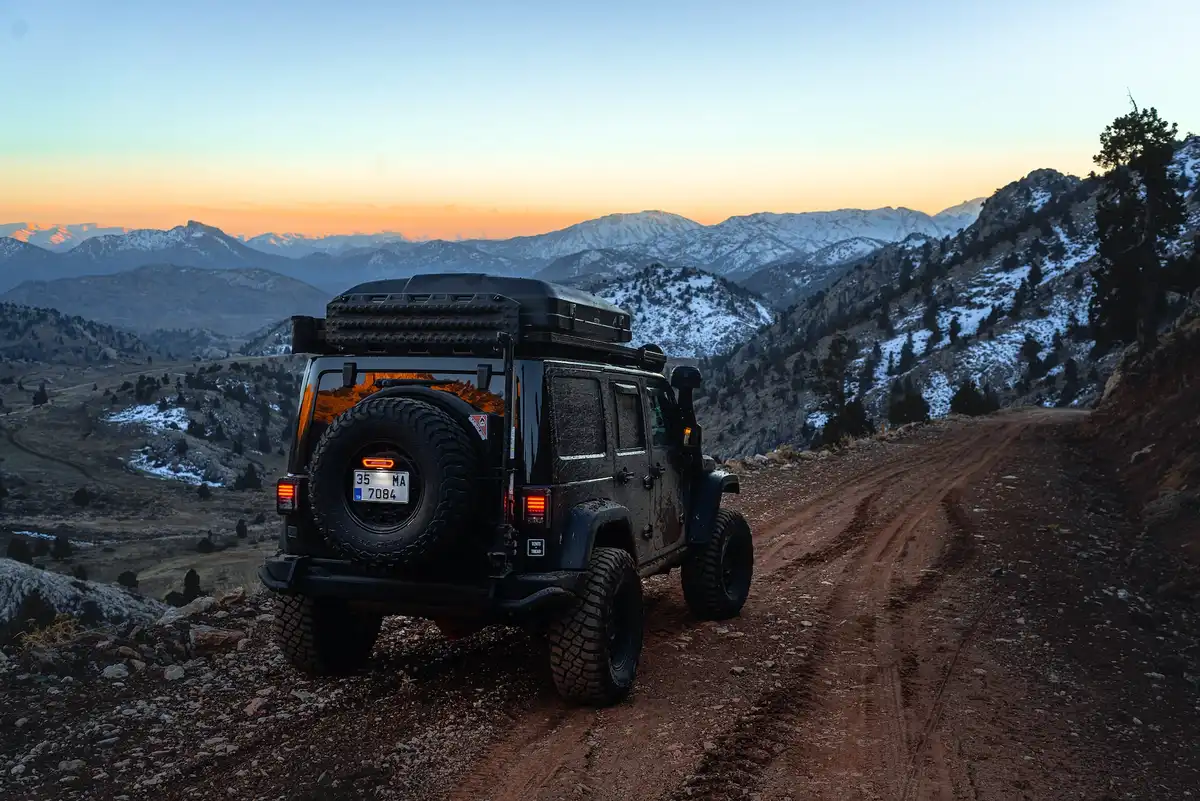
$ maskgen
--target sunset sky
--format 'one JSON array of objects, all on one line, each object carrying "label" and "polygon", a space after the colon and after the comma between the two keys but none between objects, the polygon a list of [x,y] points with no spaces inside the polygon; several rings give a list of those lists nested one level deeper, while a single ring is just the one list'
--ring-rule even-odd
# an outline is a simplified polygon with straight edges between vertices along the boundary
[{"label": "sunset sky", "polygon": [[867,1],[519,2],[314,2],[310,0],[0,0],[0,221],[170,227],[192,217],[242,235],[270,230],[315,233],[396,230],[412,236],[500,236],[540,232],[610,212],[663,208],[710,224],[739,213],[902,205],[931,212],[991,191],[1039,166],[1086,174],[1104,125],[1127,108],[1126,90],[1187,130],[1200,130],[1200,3],[1162,0]]}]

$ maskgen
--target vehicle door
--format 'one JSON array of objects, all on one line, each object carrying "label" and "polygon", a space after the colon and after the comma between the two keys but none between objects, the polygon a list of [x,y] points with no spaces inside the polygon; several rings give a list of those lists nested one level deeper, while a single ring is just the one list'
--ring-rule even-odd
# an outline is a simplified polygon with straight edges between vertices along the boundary
[{"label": "vehicle door", "polygon": [[661,548],[666,551],[682,547],[686,504],[686,487],[682,447],[683,433],[682,415],[670,387],[665,380],[648,379],[646,383],[646,401],[650,431],[649,478],[651,485],[651,500],[656,539],[661,538]]},{"label": "vehicle door", "polygon": [[[554,495],[552,515],[563,522],[569,509],[577,504],[599,497],[608,497],[613,482],[612,463],[612,444],[616,439],[608,437],[604,398],[607,388],[602,371],[556,366],[546,372],[546,387],[549,392],[549,421],[553,446],[552,482]],[[523,552],[528,556],[548,555],[545,542],[526,547]],[[561,530],[561,523],[554,527]]]},{"label": "vehicle door", "polygon": [[645,562],[656,554],[660,548],[654,542],[655,528],[651,513],[651,494],[646,482],[650,472],[642,389],[635,377],[612,376],[609,383],[609,398],[612,405],[613,437],[615,443],[614,462],[614,499],[629,509],[631,527],[636,541],[640,562]]}]

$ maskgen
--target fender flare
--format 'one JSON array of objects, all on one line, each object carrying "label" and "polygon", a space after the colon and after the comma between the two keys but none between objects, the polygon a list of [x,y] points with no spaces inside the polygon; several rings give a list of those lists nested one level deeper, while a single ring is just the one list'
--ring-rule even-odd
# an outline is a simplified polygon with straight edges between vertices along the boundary
[{"label": "fender flare", "polygon": [[[560,547],[559,567],[564,570],[586,570],[589,564],[593,547],[598,533],[605,526],[612,523],[623,523],[626,530],[630,530],[629,522],[630,516],[627,508],[610,500],[594,500],[578,504],[570,509],[563,531]],[[633,549],[632,535],[630,535],[626,550]]]},{"label": "fender flare", "polygon": [[691,506],[687,520],[685,535],[688,545],[703,545],[710,539],[715,518],[720,508],[721,496],[725,493],[740,493],[740,481],[737,475],[721,470],[700,474],[695,480],[692,487]]}]

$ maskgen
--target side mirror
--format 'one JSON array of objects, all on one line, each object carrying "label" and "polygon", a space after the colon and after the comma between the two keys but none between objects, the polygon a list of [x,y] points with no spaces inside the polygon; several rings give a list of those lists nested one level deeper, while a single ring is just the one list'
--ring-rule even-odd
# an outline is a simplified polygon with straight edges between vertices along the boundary
[{"label": "side mirror", "polygon": [[695,367],[687,365],[679,365],[674,367],[671,373],[670,380],[671,386],[679,390],[694,390],[699,388],[702,383],[702,377],[700,371]]}]

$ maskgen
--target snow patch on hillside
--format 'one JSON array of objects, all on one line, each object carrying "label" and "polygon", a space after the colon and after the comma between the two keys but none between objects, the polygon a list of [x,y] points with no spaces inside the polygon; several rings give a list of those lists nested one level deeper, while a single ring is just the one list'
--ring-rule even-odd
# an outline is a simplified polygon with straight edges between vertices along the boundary
[{"label": "snow patch on hillside", "polygon": [[222,487],[223,483],[206,480],[203,473],[198,467],[179,460],[168,460],[154,456],[149,449],[145,448],[136,452],[129,462],[129,466],[136,471],[155,478],[178,481],[193,486],[206,485],[210,487]]},{"label": "snow patch on hillside", "polygon": [[716,276],[696,270],[664,267],[644,270],[636,274],[593,289],[601,297],[632,312],[633,346],[648,343],[658,344],[670,356],[700,358],[726,352],[764,326],[773,322],[773,314],[759,298]]},{"label": "snow patch on hillside", "polygon": [[949,414],[951,401],[956,389],[951,385],[947,376],[941,372],[936,372],[931,374],[922,392],[923,397],[929,405],[929,413],[931,417],[936,418],[944,417]]},{"label": "snow patch on hillside", "polygon": [[104,420],[121,425],[139,425],[153,431],[178,430],[186,430],[189,420],[187,409],[172,407],[162,409],[156,404],[144,404],[131,407],[109,415]]}]

